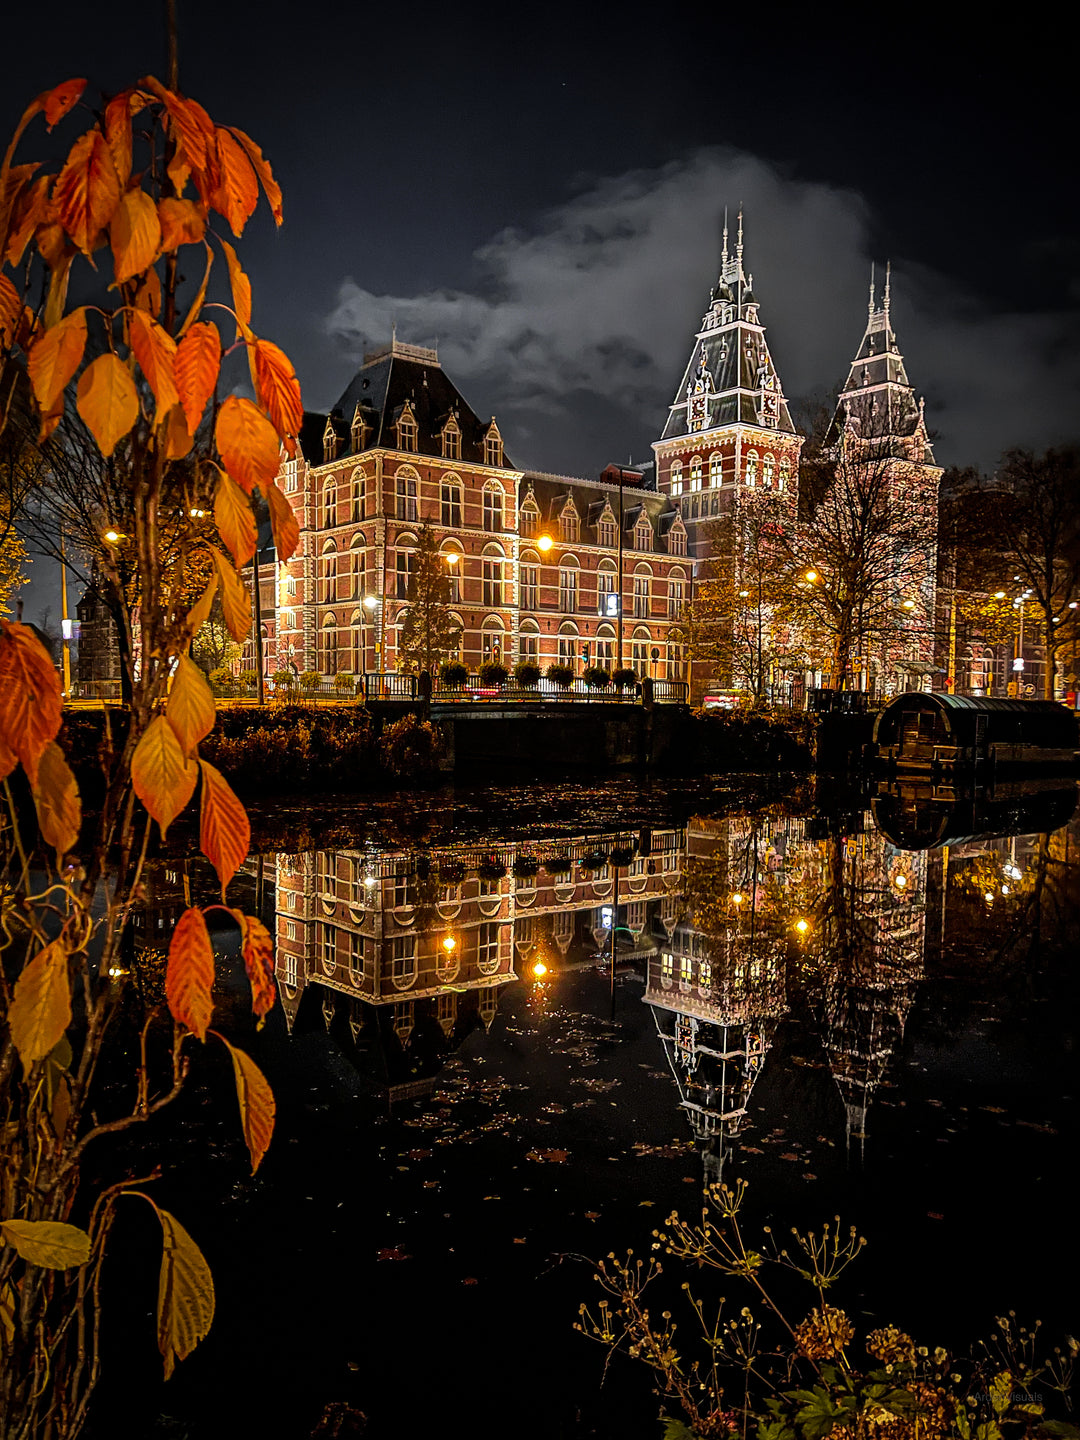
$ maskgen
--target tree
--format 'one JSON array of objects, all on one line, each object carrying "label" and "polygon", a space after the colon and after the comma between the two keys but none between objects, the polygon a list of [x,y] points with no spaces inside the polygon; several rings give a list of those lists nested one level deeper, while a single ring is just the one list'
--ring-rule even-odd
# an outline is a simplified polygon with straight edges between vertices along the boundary
[{"label": "tree", "polygon": [[434,674],[443,658],[457,654],[462,629],[450,613],[450,583],[446,560],[430,527],[426,524],[421,527],[407,594],[408,606],[404,613],[399,642],[399,652],[409,668]]},{"label": "tree", "polygon": [[[14,161],[16,147],[38,116],[52,129],[80,102],[86,81],[72,80],[40,95],[26,110],[0,165],[0,375],[23,374],[2,396],[0,439],[11,441],[15,482],[25,477],[28,438],[38,459],[85,454],[116,502],[114,570],[128,595],[134,642],[125,660],[130,707],[113,751],[102,754],[104,788],[98,812],[84,822],[76,780],[57,741],[63,715],[57,672],[30,627],[0,620],[0,773],[8,812],[0,836],[0,883],[6,896],[0,987],[0,1105],[6,1120],[0,1167],[0,1433],[71,1440],[83,1426],[100,1369],[101,1279],[111,1228],[132,1197],[154,1207],[164,1239],[157,1328],[166,1377],[205,1335],[213,1317],[213,1282],[197,1244],[144,1187],[157,1176],[125,1174],[101,1139],[143,1125],[176,1100],[193,1065],[207,1065],[210,1036],[228,1051],[253,1170],[274,1132],[274,1096],[252,1059],[212,1029],[214,957],[203,907],[188,906],[171,939],[165,985],[167,1015],[158,1015],[114,978],[155,824],[162,834],[201,786],[199,846],[219,876],[223,911],[239,926],[254,1014],[261,1020],[275,999],[272,940],[259,919],[225,907],[225,892],[249,849],[248,817],[223,777],[197,753],[216,718],[209,687],[186,653],[217,597],[237,643],[251,627],[249,596],[238,575],[255,550],[254,492],[269,502],[278,557],[291,556],[299,535],[289,502],[275,484],[282,444],[293,455],[303,412],[298,381],[285,354],[252,330],[251,289],[233,246],[218,234],[216,214],[239,238],[263,191],[280,224],[280,192],[258,147],[243,131],[219,125],[176,88],[175,61],[168,88],[150,76],[97,106],[57,173]],[[211,261],[218,252],[225,260],[232,302],[207,309]],[[240,398],[227,368],[246,360],[255,399]],[[140,1038],[133,1052],[117,1036],[121,1013]],[[226,348],[212,316],[225,312],[236,329]]]},{"label": "tree", "polygon": [[219,596],[215,595],[208,618],[192,639],[190,654],[195,664],[208,675],[220,669],[230,667],[241,655],[241,648],[232,637],[229,630]]}]

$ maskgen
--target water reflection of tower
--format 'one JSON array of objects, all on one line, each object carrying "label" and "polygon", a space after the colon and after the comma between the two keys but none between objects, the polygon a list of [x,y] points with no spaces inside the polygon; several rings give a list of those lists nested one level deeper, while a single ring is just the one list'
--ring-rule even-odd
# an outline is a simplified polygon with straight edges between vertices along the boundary
[{"label": "water reflection of tower", "polygon": [[869,1108],[893,1057],[902,1046],[906,1022],[924,972],[927,890],[926,853],[900,850],[878,832],[869,829],[863,833],[829,838],[821,843],[827,876],[826,903],[819,918],[817,939],[822,975],[817,1010],[829,1066],[844,1104],[848,1145],[854,1138],[863,1152]]}]

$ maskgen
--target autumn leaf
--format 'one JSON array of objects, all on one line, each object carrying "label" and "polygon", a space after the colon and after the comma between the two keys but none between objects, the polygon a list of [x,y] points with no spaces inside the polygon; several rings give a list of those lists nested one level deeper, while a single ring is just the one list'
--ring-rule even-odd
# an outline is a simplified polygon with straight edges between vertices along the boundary
[{"label": "autumn leaf", "polygon": [[271,1088],[258,1066],[243,1052],[233,1046],[219,1032],[211,1031],[228,1049],[232,1061],[244,1136],[252,1162],[252,1175],[256,1172],[273,1136],[276,1106]]},{"label": "autumn leaf", "polygon": [[178,403],[171,408],[160,431],[159,439],[164,448],[164,455],[167,460],[176,460],[184,458],[191,450],[193,443],[182,406]]},{"label": "autumn leaf", "polygon": [[200,833],[200,849],[217,870],[224,895],[225,888],[247,856],[250,845],[250,825],[246,811],[220,772],[207,762],[199,760],[202,776],[202,787]]},{"label": "autumn leaf", "polygon": [[214,560],[221,586],[222,609],[227,627],[234,640],[241,645],[251,629],[251,605],[250,596],[227,558],[216,547],[213,552]]},{"label": "autumn leaf", "polygon": [[209,201],[228,221],[235,236],[239,237],[258,202],[258,180],[244,148],[228,130],[218,126],[215,136],[216,152],[218,166],[217,185]]},{"label": "autumn leaf", "polygon": [[87,327],[85,307],[78,307],[56,324],[42,332],[31,346],[28,359],[28,369],[33,390],[39,406],[43,412],[50,411],[74,375],[82,359],[87,339]]},{"label": "autumn leaf", "polygon": [[138,394],[130,372],[117,355],[107,352],[90,363],[80,377],[77,389],[77,411],[92,433],[102,453],[106,458],[112,455],[119,440],[131,431],[139,416]]},{"label": "autumn leaf", "polygon": [[202,1253],[183,1226],[170,1213],[155,1206],[163,1229],[163,1254],[159,1280],[157,1310],[158,1347],[164,1361],[164,1379],[170,1379],[176,1359],[184,1360],[208,1333],[214,1317],[215,1298],[212,1274]]},{"label": "autumn leaf", "polygon": [[121,198],[120,182],[105,136],[94,128],[76,140],[53,188],[53,198],[60,223],[79,249],[87,256],[91,253],[99,235],[109,224]]},{"label": "autumn leaf", "polygon": [[191,608],[188,613],[185,629],[186,634],[189,640],[196,634],[209,617],[212,606],[213,599],[218,587],[218,580],[215,573],[203,593]]},{"label": "autumn leaf", "polygon": [[158,205],[158,215],[162,237],[162,249],[166,251],[174,250],[183,244],[200,242],[204,239],[206,224],[205,215],[200,207],[191,200],[168,197],[161,200]]},{"label": "autumn leaf", "polygon": [[187,908],[177,922],[170,942],[165,983],[166,999],[173,1019],[204,1041],[213,1011],[214,956],[203,912],[197,908]]},{"label": "autumn leaf", "polygon": [[180,742],[165,716],[159,715],[153,719],[136,746],[131,765],[132,784],[136,794],[153,818],[157,820],[163,836],[172,820],[185,808],[193,793],[198,775],[196,765],[187,759]]},{"label": "autumn leaf", "polygon": [[0,620],[0,744],[17,756],[32,785],[37,782],[39,761],[44,749],[59,731],[62,715],[62,698],[59,677],[47,652],[29,626]]},{"label": "autumn leaf", "polygon": [[133,189],[124,194],[114,214],[109,228],[110,240],[114,262],[114,277],[116,284],[124,283],[147,268],[156,259],[162,239],[157,208],[152,198],[140,189]]},{"label": "autumn leaf", "polygon": [[256,523],[249,499],[235,482],[225,473],[221,471],[216,490],[214,505],[214,518],[221,538],[229,550],[237,567],[241,569],[252,557],[256,547]]},{"label": "autumn leaf", "polygon": [[266,927],[260,920],[234,908],[231,912],[241,930],[244,965],[252,990],[252,1010],[258,1019],[260,1029],[264,1016],[272,1009],[276,999],[276,990],[274,982],[273,941]]},{"label": "autumn leaf", "polygon": [[225,253],[228,267],[234,309],[238,323],[237,339],[250,331],[252,313],[251,284],[240,264],[234,248],[227,241],[221,241],[222,247]]},{"label": "autumn leaf", "polygon": [[186,656],[180,656],[173,676],[166,709],[166,717],[178,740],[185,755],[192,755],[199,741],[211,731],[217,718],[213,695],[202,671]]},{"label": "autumn leaf", "polygon": [[[273,343],[265,340],[255,340],[254,345],[254,364],[258,401],[266,411],[281,438],[298,436],[303,419],[303,407],[300,386],[291,362],[283,351]],[[290,456],[295,452],[295,444],[289,447]]]},{"label": "autumn leaf", "polygon": [[207,403],[214,391],[220,370],[221,352],[220,334],[212,322],[197,322],[191,326],[177,347],[174,369],[174,378],[191,434],[196,432]]},{"label": "autumn leaf", "polygon": [[13,1247],[22,1258],[30,1264],[49,1269],[66,1269],[83,1265],[88,1261],[90,1253],[90,1237],[84,1230],[63,1222],[10,1219],[0,1222],[0,1234],[5,1242]]},{"label": "autumn leaf", "polygon": [[81,97],[87,83],[85,78],[73,78],[41,94],[34,103],[34,110],[43,109],[49,132],[72,109]]},{"label": "autumn leaf", "polygon": [[18,756],[0,739],[0,780],[6,779],[8,775],[12,772],[18,763]]},{"label": "autumn leaf", "polygon": [[22,301],[12,282],[5,276],[0,273],[0,346],[10,348],[15,342],[22,311]]},{"label": "autumn leaf", "polygon": [[165,107],[173,136],[182,149],[191,168],[205,170],[207,166],[207,147],[213,143],[214,128],[203,108],[195,102],[188,100],[169,90],[153,76],[147,76],[139,81],[139,88],[150,91]]},{"label": "autumn leaf", "polygon": [[177,344],[163,327],[143,310],[135,309],[128,313],[130,342],[137,361],[154,395],[157,405],[155,424],[167,414],[180,400],[173,375]]},{"label": "autumn leaf", "polygon": [[58,941],[52,941],[24,966],[16,982],[7,1017],[10,1035],[26,1071],[37,1061],[46,1057],[63,1036],[72,1019],[67,953]]},{"label": "autumn leaf", "polygon": [[230,394],[219,408],[215,431],[215,441],[224,466],[236,482],[249,494],[253,487],[272,480],[278,471],[280,462],[280,446],[278,434],[271,423],[252,401]]},{"label": "autumn leaf", "polygon": [[151,268],[146,271],[135,292],[134,303],[137,308],[153,316],[159,315],[161,311],[162,296],[160,279],[155,269]]},{"label": "autumn leaf", "polygon": [[[54,177],[46,174],[21,192],[11,214],[5,257],[12,266],[18,266],[31,236],[36,230],[55,218],[50,199],[50,191]],[[30,170],[38,169],[35,165],[20,168]],[[3,228],[2,216],[0,218],[0,233]]]},{"label": "autumn leaf", "polygon": [[271,481],[261,488],[269,504],[271,524],[278,561],[286,561],[294,554],[299,544],[299,526],[291,504],[275,483]]},{"label": "autumn leaf", "polygon": [[279,228],[283,220],[281,189],[275,181],[269,164],[265,159],[259,146],[243,131],[236,127],[225,127],[242,145],[262,185],[276,224]]},{"label": "autumn leaf", "polygon": [[63,853],[73,848],[78,840],[81,824],[81,806],[77,783],[60,747],[53,741],[46,746],[39,763],[37,782],[32,789],[42,838],[56,849],[58,869]]},{"label": "autumn leaf", "polygon": [[106,105],[103,118],[105,139],[109,149],[120,186],[126,187],[130,178],[132,166],[132,156],[131,91],[124,91],[111,99]]}]

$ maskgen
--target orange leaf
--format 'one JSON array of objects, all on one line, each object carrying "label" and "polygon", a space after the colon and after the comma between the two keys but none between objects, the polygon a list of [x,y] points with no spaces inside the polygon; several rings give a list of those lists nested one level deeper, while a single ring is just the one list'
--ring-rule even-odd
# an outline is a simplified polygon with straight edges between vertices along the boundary
[{"label": "orange leaf", "polygon": [[0,780],[6,779],[12,772],[18,763],[18,756],[6,744],[3,740],[0,740]]},{"label": "orange leaf", "polygon": [[281,226],[283,218],[281,189],[274,179],[269,163],[264,158],[260,147],[244,132],[238,127],[225,127],[242,145],[262,185],[271,208],[276,225]]},{"label": "orange leaf", "polygon": [[221,882],[223,898],[227,885],[247,856],[250,844],[250,825],[246,811],[220,772],[207,762],[199,760],[202,776],[200,849],[215,867]]},{"label": "orange leaf", "polygon": [[42,838],[57,850],[57,867],[61,862],[62,854],[75,846],[78,840],[81,824],[81,803],[75,778],[59,746],[53,741],[43,751],[39,765],[37,782],[32,789]]},{"label": "orange leaf", "polygon": [[87,332],[85,308],[80,307],[40,334],[31,347],[28,359],[28,369],[35,396],[42,411],[51,411],[80,364],[86,344]]},{"label": "orange leaf", "polygon": [[238,338],[250,330],[252,311],[251,288],[250,281],[243,271],[233,247],[227,241],[221,241],[222,247],[225,253],[229,272],[234,311],[238,322]]},{"label": "orange leaf", "polygon": [[251,400],[229,395],[219,409],[215,431],[216,445],[226,470],[246,492],[274,478],[280,466],[280,442],[275,428]]},{"label": "orange leaf", "polygon": [[221,352],[220,334],[212,322],[197,322],[192,325],[178,345],[174,368],[176,385],[190,432],[194,434],[197,430],[207,403],[214,391],[220,370]]},{"label": "orange leaf", "polygon": [[257,398],[282,438],[298,436],[303,419],[303,407],[300,385],[291,362],[283,351],[271,342],[262,339],[254,341],[254,363],[257,385]]},{"label": "orange leaf", "polygon": [[151,268],[146,271],[139,284],[134,297],[134,303],[137,308],[152,316],[158,316],[161,311],[162,295],[160,279],[155,269]]},{"label": "orange leaf", "polygon": [[136,308],[128,313],[130,342],[138,364],[150,386],[157,403],[155,425],[179,402],[174,375],[176,343],[160,324],[145,312]]},{"label": "orange leaf", "polygon": [[104,114],[104,133],[121,188],[126,187],[131,174],[132,164],[132,134],[130,98],[131,91],[123,91],[107,103]]},{"label": "orange leaf", "polygon": [[271,523],[278,561],[286,561],[294,554],[299,544],[299,526],[290,502],[273,481],[266,486],[261,487],[268,501],[270,511]]},{"label": "orange leaf", "polygon": [[105,457],[111,456],[119,440],[131,431],[139,416],[139,403],[135,384],[127,368],[117,356],[109,352],[91,362],[80,377],[77,389],[77,409]]},{"label": "orange leaf", "polygon": [[60,681],[52,661],[32,630],[24,625],[0,620],[0,743],[17,756],[32,785],[36,784],[41,755],[60,729],[62,703]]},{"label": "orange leaf", "polygon": [[151,92],[164,104],[174,137],[182,148],[189,163],[194,168],[205,169],[207,164],[207,146],[213,143],[214,127],[202,107],[195,102],[188,100],[169,90],[153,77],[149,76],[140,80],[139,86]]},{"label": "orange leaf", "polygon": [[237,567],[242,568],[251,558],[256,548],[256,524],[249,498],[227,474],[222,471],[216,489],[214,505],[214,518],[221,538],[229,550]]},{"label": "orange leaf", "polygon": [[167,1003],[173,1019],[204,1041],[213,1011],[212,989],[214,981],[214,956],[203,912],[195,907],[185,910],[178,921],[170,943],[165,986]]},{"label": "orange leaf", "polygon": [[260,920],[234,908],[231,912],[241,929],[243,958],[252,991],[252,1009],[261,1026],[263,1018],[276,1003],[276,987],[274,982],[273,941],[269,932]]},{"label": "orange leaf", "polygon": [[22,313],[22,301],[12,282],[5,276],[0,273],[0,347],[9,350],[15,341]]},{"label": "orange leaf", "polygon": [[213,599],[218,587],[218,578],[214,575],[201,596],[189,610],[185,626],[186,637],[190,641],[202,626],[208,618],[212,607]]},{"label": "orange leaf", "polygon": [[[30,237],[36,229],[54,218],[49,193],[53,177],[46,174],[33,183],[20,189],[12,207],[5,258],[14,266],[18,266]],[[31,171],[38,169],[35,165],[17,168]],[[2,217],[0,217],[0,230],[2,230]]]},{"label": "orange leaf", "polygon": [[209,201],[228,221],[235,235],[239,237],[258,202],[258,180],[244,149],[228,130],[218,127],[215,136],[218,167],[217,184]]},{"label": "orange leaf", "polygon": [[51,218],[47,223],[40,226],[35,235],[35,240],[38,250],[46,264],[52,269],[58,266],[76,252],[69,242],[61,225]]},{"label": "orange leaf", "polygon": [[95,128],[79,138],[72,147],[67,160],[57,179],[53,192],[59,220],[78,248],[87,255],[91,253],[98,236],[108,225],[121,199],[120,183],[105,137]]},{"label": "orange leaf", "polygon": [[76,253],[72,247],[67,247],[51,271],[43,318],[45,327],[50,328],[60,324],[66,302],[72,262]]},{"label": "orange leaf", "polygon": [[75,105],[81,97],[87,83],[85,78],[75,78],[63,83],[40,95],[35,103],[35,107],[44,110],[47,126],[50,131]]},{"label": "orange leaf", "polygon": [[123,196],[110,225],[110,241],[114,262],[114,279],[117,284],[124,283],[150,266],[157,256],[162,237],[157,208],[152,198],[140,190],[129,191]]},{"label": "orange leaf", "polygon": [[213,554],[221,586],[222,607],[227,628],[235,641],[242,644],[251,628],[251,601],[248,593],[232,566],[223,554],[215,548]]},{"label": "orange leaf", "polygon": [[43,1059],[61,1040],[72,1018],[67,953],[55,939],[37,954],[23,969],[16,982],[7,1017],[11,1038],[27,1071],[35,1061]]},{"label": "orange leaf", "polygon": [[182,244],[199,242],[204,239],[206,221],[204,213],[196,203],[190,200],[169,197],[161,200],[158,206],[159,219],[162,235],[162,249],[168,251],[175,250]]},{"label": "orange leaf", "polygon": [[178,403],[168,412],[161,434],[166,460],[183,459],[191,450],[194,441],[189,433],[182,407]]},{"label": "orange leaf", "polygon": [[248,1055],[233,1046],[219,1032],[211,1031],[229,1050],[232,1061],[244,1136],[252,1162],[252,1173],[255,1173],[272,1140],[276,1111],[276,1103],[270,1086],[262,1072]]},{"label": "orange leaf", "polygon": [[153,818],[157,820],[163,836],[174,818],[186,807],[193,793],[198,774],[196,765],[186,758],[180,742],[165,716],[159,714],[149,725],[136,746],[132,760],[131,774],[134,791]]},{"label": "orange leaf", "polygon": [[181,656],[173,676],[165,715],[179,741],[184,754],[190,756],[200,740],[212,730],[216,717],[215,702],[203,672],[187,656]]}]

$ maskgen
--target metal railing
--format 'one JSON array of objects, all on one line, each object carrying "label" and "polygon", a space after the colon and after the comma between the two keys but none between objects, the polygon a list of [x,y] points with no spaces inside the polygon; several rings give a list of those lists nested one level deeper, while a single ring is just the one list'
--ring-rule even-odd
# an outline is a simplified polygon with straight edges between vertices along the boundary
[{"label": "metal railing", "polygon": [[[535,686],[527,687],[510,680],[501,685],[485,685],[478,675],[470,675],[462,685],[446,685],[436,676],[430,687],[430,700],[437,704],[543,704],[574,703],[641,704],[644,690],[641,681],[629,687],[590,687],[579,675],[566,687],[542,677]],[[267,701],[274,703],[395,701],[413,703],[426,698],[426,676],[396,672],[373,672],[337,680],[327,677],[282,683],[266,682]],[[684,681],[651,680],[654,704],[687,704],[689,687]],[[210,685],[217,698],[251,702],[257,699],[257,687],[237,681],[213,680]]]}]

